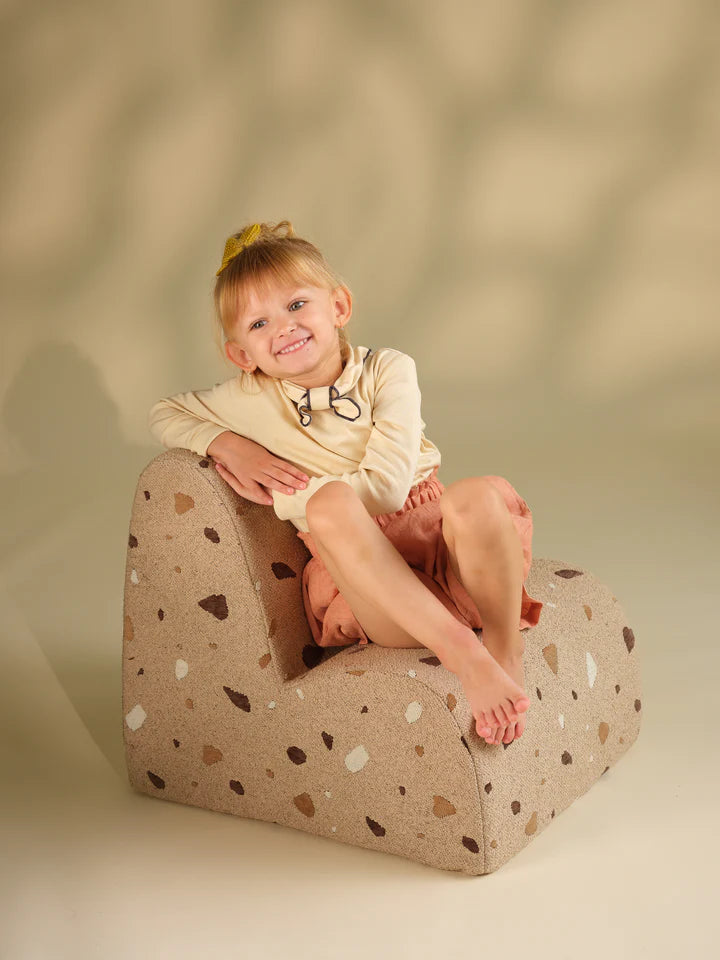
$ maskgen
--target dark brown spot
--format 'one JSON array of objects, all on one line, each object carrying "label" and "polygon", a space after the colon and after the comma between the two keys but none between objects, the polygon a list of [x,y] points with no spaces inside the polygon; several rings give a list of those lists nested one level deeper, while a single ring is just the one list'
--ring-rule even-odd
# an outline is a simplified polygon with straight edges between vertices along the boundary
[{"label": "dark brown spot", "polygon": [[229,687],[224,685],[222,689],[226,694],[232,703],[237,707],[247,712],[251,711],[250,702],[248,696],[243,693],[236,691]]},{"label": "dark brown spot", "polygon": [[225,595],[210,595],[199,601],[198,604],[203,609],[214,616],[219,620],[223,620],[227,618],[228,614],[228,609]]},{"label": "dark brown spot", "polygon": [[606,766],[601,775],[603,775],[609,770],[609,766]]},{"label": "dark brown spot", "polygon": [[366,713],[368,712],[368,708],[365,704],[361,709],[360,712],[362,713]]},{"label": "dark brown spot", "polygon": [[244,789],[240,781],[236,780],[230,780],[229,783],[230,789],[239,795],[244,795]]},{"label": "dark brown spot", "polygon": [[150,499],[150,493],[147,489],[146,491],[145,489],[144,494],[146,501]]},{"label": "dark brown spot", "polygon": [[615,688],[616,693],[619,693],[620,691],[620,685],[616,683]]},{"label": "dark brown spot", "polygon": [[416,745],[415,747],[415,751],[418,756],[423,756],[424,754],[424,747],[421,745]]},{"label": "dark brown spot", "polygon": [[296,746],[291,746],[286,751],[290,760],[297,765],[305,763],[307,759],[306,753],[300,748]]},{"label": "dark brown spot", "polygon": [[324,651],[325,648],[319,646],[314,642],[303,646],[301,653],[301,658],[305,666],[309,669],[311,669],[321,662],[325,656]]},{"label": "dark brown spot", "polygon": [[198,465],[202,468],[206,468],[208,467],[210,462],[208,459],[204,458],[200,460],[199,461]]},{"label": "dark brown spot", "polygon": [[491,792],[492,788],[492,784],[493,783],[489,782],[485,784],[484,789],[487,795]]},{"label": "dark brown spot", "polygon": [[164,612],[160,607],[157,612],[158,619],[161,621],[164,619]]},{"label": "dark brown spot", "polygon": [[192,497],[186,494],[177,491],[174,495],[175,510],[178,515],[180,515],[195,507],[195,503]]},{"label": "dark brown spot", "polygon": [[633,631],[628,627],[624,627],[623,631],[623,635],[624,639],[628,652],[630,652],[633,650],[635,643],[635,639]]},{"label": "dark brown spot", "polygon": [[426,656],[420,657],[418,662],[423,663],[427,665],[434,666],[440,666],[441,662],[439,658],[433,655],[434,656]]},{"label": "dark brown spot", "polygon": [[385,836],[386,832],[385,828],[371,818],[367,816],[365,819],[368,826],[375,836],[381,837]]},{"label": "dark brown spot", "polygon": [[180,743],[180,741],[174,738],[173,739],[173,743],[176,748],[179,747]]},{"label": "dark brown spot", "polygon": [[576,691],[572,690],[571,693],[574,700],[577,700],[578,698]]},{"label": "dark brown spot", "polygon": [[165,789],[165,781],[161,777],[150,771],[147,771],[147,775],[151,782],[156,788],[161,789]]},{"label": "dark brown spot", "polygon": [[141,667],[138,671],[137,674],[138,676],[144,674],[144,668]]},{"label": "dark brown spot", "polygon": [[279,580],[290,578],[296,578],[297,574],[288,564],[280,561],[271,562],[271,568],[275,576]]},{"label": "dark brown spot", "polygon": [[133,534],[129,534],[128,544],[130,548],[134,548],[137,547],[138,543],[137,539]]},{"label": "dark brown spot", "polygon": [[521,804],[518,800],[514,800],[511,804],[511,809],[513,814],[515,815],[519,812],[521,808]]},{"label": "dark brown spot", "polygon": [[551,812],[551,818],[554,818],[555,814],[555,810],[553,809]]},{"label": "dark brown spot", "polygon": [[328,750],[332,750],[333,746],[333,742],[334,740],[333,736],[328,733],[323,731],[321,735],[325,745]]},{"label": "dark brown spot", "polygon": [[462,842],[463,846],[467,848],[470,852],[477,853],[479,852],[479,847],[476,841],[472,837],[462,836]]},{"label": "dark brown spot", "polygon": [[555,571],[555,575],[561,577],[565,579],[570,579],[579,576],[583,575],[582,572],[574,569],[560,569],[562,570]]},{"label": "dark brown spot", "polygon": [[215,529],[210,527],[204,527],[204,534],[207,539],[216,544],[220,542],[220,538],[219,535]]},{"label": "dark brown spot", "polygon": [[209,766],[223,759],[223,754],[221,750],[211,745],[203,745],[202,758],[204,763]]},{"label": "dark brown spot", "polygon": [[402,796],[404,796],[406,792],[406,788],[404,786],[400,785],[399,788],[399,792],[400,792]]},{"label": "dark brown spot", "polygon": [[194,703],[192,699],[190,698],[186,698],[184,702],[187,709],[194,709]]},{"label": "dark brown spot", "polygon": [[536,686],[536,694],[538,699],[541,700],[542,700],[542,698],[541,691]]},{"label": "dark brown spot", "polygon": [[640,699],[635,699],[634,704],[636,712],[640,712],[641,708],[641,703]]},{"label": "dark brown spot", "polygon": [[563,765],[572,764],[572,756],[568,751],[564,751],[561,758]]}]

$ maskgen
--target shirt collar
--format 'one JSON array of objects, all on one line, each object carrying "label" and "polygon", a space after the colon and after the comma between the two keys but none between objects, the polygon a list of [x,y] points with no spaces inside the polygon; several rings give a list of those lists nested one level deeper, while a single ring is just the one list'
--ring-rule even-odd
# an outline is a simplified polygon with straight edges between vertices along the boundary
[{"label": "shirt collar", "polygon": [[356,420],[361,415],[361,408],[355,400],[347,395],[356,385],[363,371],[365,362],[373,349],[363,346],[355,346],[345,341],[341,341],[341,358],[346,362],[342,372],[332,385],[308,388],[298,385],[287,379],[277,380],[282,391],[297,405],[301,425],[307,427],[312,421],[312,412],[332,409],[335,415],[350,421]]}]

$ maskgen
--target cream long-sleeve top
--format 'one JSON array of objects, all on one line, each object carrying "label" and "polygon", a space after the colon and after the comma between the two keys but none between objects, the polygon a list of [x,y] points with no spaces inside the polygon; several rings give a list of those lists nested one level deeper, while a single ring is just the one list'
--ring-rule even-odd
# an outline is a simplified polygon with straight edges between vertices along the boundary
[{"label": "cream long-sleeve top", "polygon": [[297,466],[311,478],[306,487],[289,494],[272,489],[274,511],[280,519],[291,521],[299,531],[309,532],[305,508],[310,497],[323,485],[335,479],[350,484],[372,516],[400,510],[411,488],[431,475],[434,468],[442,463],[439,449],[423,435],[426,425],[421,416],[421,397],[414,360],[409,355],[389,347],[374,349],[341,342],[343,370],[333,385],[305,388],[287,379],[275,379],[254,393],[248,393],[237,376],[206,389],[179,393],[156,402],[149,412],[149,429],[156,440],[167,448],[182,447],[206,457],[209,444],[226,429],[259,443],[275,455]]}]

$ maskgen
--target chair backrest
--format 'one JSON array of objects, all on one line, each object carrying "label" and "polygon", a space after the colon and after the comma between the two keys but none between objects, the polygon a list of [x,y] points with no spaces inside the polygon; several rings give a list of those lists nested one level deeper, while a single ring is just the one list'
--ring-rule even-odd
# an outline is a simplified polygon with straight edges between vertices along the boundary
[{"label": "chair backrest", "polygon": [[292,680],[332,654],[313,642],[302,600],[302,571],[310,555],[291,522],[278,519],[272,507],[256,504],[239,496],[214,469],[212,460],[177,447],[157,455],[140,474],[133,502],[128,539],[124,605],[124,659],[136,649],[156,649],[181,647],[190,630],[196,642],[199,634],[211,656],[226,658],[250,676],[260,667],[272,667],[280,684]]}]

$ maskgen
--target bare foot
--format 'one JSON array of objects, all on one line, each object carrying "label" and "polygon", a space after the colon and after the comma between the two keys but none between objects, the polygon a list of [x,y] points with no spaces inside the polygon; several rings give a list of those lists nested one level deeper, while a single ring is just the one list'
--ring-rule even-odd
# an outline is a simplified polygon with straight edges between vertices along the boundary
[{"label": "bare foot", "polygon": [[476,721],[476,728],[478,735],[486,739],[491,736],[496,728],[504,728],[520,719],[523,712],[528,709],[530,702],[522,687],[491,654],[482,644],[478,644],[459,666],[457,672]]},{"label": "bare foot", "polygon": [[[517,637],[517,642],[512,648],[506,640],[501,642],[491,636],[483,637],[483,644],[496,661],[515,682],[524,690],[524,677],[523,656],[525,645],[523,636],[518,630]],[[508,744],[522,735],[526,725],[526,711],[514,721],[510,720],[507,724],[502,723],[494,727],[489,737],[485,737],[486,742],[497,744],[503,743]]]}]

